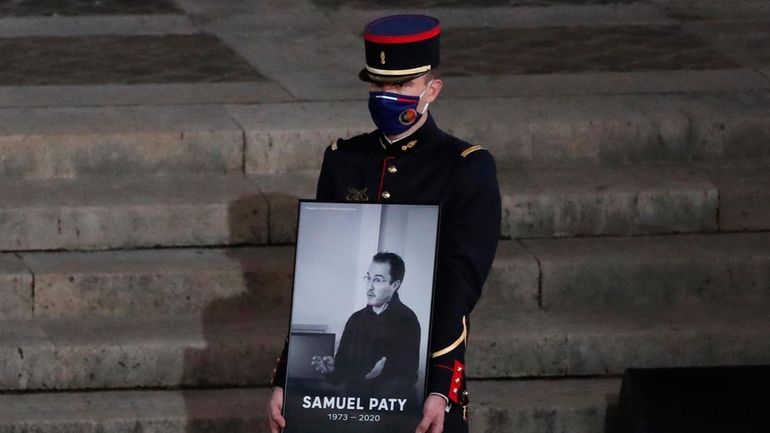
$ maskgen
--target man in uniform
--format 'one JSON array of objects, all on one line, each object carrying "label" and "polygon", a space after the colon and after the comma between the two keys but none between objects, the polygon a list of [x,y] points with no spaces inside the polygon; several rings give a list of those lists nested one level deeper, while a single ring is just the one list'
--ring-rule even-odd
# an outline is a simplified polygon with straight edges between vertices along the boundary
[{"label": "man in uniform", "polygon": [[[493,260],[499,235],[501,208],[494,159],[482,146],[469,144],[442,131],[428,111],[428,106],[439,96],[443,83],[438,71],[440,30],[439,20],[424,15],[400,15],[381,18],[365,26],[366,66],[358,76],[370,84],[369,109],[377,130],[345,140],[336,140],[326,149],[317,189],[317,199],[324,201],[364,201],[386,203],[441,203],[441,221],[431,336],[431,361],[428,368],[428,394],[423,407],[423,418],[416,427],[416,433],[467,432],[465,373],[465,351],[470,324],[469,315],[479,297]],[[286,348],[276,367],[273,395],[267,409],[272,433],[285,425],[281,412],[286,366]]]}]

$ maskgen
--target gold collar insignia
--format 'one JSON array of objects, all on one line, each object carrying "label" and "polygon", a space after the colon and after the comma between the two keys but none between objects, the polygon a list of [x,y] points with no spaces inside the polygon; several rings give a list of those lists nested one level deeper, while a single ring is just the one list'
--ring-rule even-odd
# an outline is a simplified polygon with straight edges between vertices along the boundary
[{"label": "gold collar insignia", "polygon": [[413,140],[401,146],[401,150],[404,151],[411,149],[417,145],[417,140]]},{"label": "gold collar insignia", "polygon": [[369,198],[367,192],[367,188],[363,188],[362,190],[358,190],[354,188],[348,188],[348,193],[346,197],[346,201],[359,202],[368,202]]}]

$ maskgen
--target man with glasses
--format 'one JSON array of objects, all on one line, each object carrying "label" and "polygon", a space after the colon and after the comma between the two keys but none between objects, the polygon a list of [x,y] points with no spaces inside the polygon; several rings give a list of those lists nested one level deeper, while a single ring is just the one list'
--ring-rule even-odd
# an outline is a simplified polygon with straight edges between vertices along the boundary
[{"label": "man with glasses", "polygon": [[324,376],[327,382],[338,387],[346,395],[363,395],[406,398],[413,404],[417,401],[417,388],[420,336],[420,325],[414,312],[400,301],[398,291],[401,286],[405,272],[404,260],[393,252],[380,252],[375,255],[363,279],[367,300],[367,306],[353,313],[346,323],[335,357],[327,356],[313,356],[312,366]]}]

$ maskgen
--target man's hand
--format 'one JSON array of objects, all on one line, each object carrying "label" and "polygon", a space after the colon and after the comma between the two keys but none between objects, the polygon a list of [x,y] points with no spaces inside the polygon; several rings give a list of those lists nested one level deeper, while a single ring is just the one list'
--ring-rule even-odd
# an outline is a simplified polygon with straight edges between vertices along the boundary
[{"label": "man's hand", "polygon": [[271,396],[267,409],[269,431],[272,433],[277,433],[286,426],[285,418],[281,415],[284,392],[282,387],[275,387]]},{"label": "man's hand", "polygon": [[319,356],[313,356],[311,359],[311,365],[319,372],[323,374],[327,374],[333,372],[335,368],[334,358],[330,356],[324,356],[323,358]]},{"label": "man's hand", "polygon": [[375,378],[379,376],[381,373],[385,365],[386,359],[386,357],[382,357],[379,361],[376,362],[374,366],[370,372],[365,375],[365,379],[370,380]]},{"label": "man's hand", "polygon": [[441,396],[435,395],[429,395],[425,401],[423,409],[423,417],[416,430],[416,433],[439,433],[443,432],[445,411],[447,403]]}]

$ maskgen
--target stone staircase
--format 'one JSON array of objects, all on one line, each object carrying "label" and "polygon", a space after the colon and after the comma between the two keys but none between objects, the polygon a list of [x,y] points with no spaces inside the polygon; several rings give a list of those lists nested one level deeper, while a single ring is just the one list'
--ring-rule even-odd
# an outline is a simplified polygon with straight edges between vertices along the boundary
[{"label": "stone staircase", "polygon": [[[177,1],[182,14],[158,17],[180,23],[175,33],[205,31],[216,35],[268,77],[247,91],[245,83],[50,86],[0,86],[0,280],[0,432],[264,432],[264,410],[272,368],[286,332],[291,298],[297,198],[312,198],[323,148],[332,140],[372,129],[355,77],[360,40],[352,33],[373,14],[350,6],[327,9],[329,1],[297,1],[298,12],[276,5],[228,9],[214,1]],[[733,69],[602,72],[446,77],[446,95],[431,109],[441,127],[491,150],[498,162],[503,208],[500,245],[483,297],[474,313],[469,350],[472,432],[612,432],[621,373],[628,367],[770,364],[770,73],[770,66],[745,65],[740,55]],[[557,27],[573,19],[580,25],[677,25],[703,27],[720,20],[770,20],[770,12],[754,1],[728,11],[694,1],[692,9],[662,1],[602,6],[566,6],[559,4],[427,9],[445,18],[448,38],[465,16],[473,27]],[[287,21],[304,32],[298,40],[316,40],[323,54],[290,42],[275,46],[288,35],[279,31]],[[317,62],[330,68],[314,78],[306,69]],[[0,19],[0,35],[20,22]],[[681,16],[688,10],[701,15],[696,25]],[[76,26],[65,17],[58,21],[70,34]],[[283,66],[299,57],[306,70]]]}]

